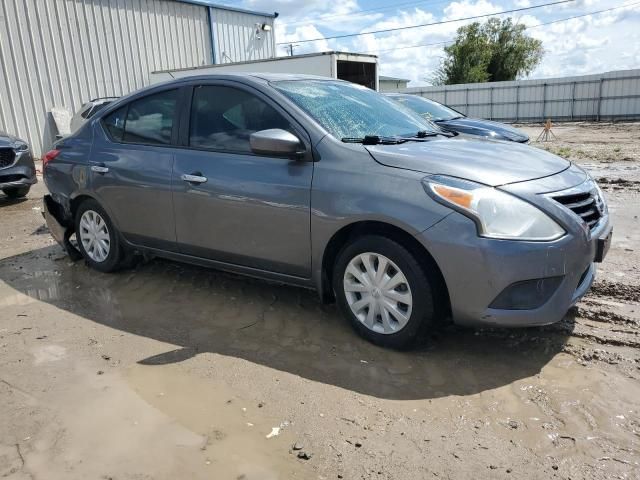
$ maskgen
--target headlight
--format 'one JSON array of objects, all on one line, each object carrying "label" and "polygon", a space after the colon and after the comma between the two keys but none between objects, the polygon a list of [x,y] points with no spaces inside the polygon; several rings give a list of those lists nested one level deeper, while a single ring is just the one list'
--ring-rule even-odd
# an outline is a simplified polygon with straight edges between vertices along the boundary
[{"label": "headlight", "polygon": [[499,239],[537,241],[550,241],[562,237],[565,233],[564,229],[538,208],[514,196],[493,188],[466,181],[439,176],[425,178],[424,183],[428,193],[437,201],[455,209],[475,221],[480,236]]},{"label": "headlight", "polygon": [[602,215],[608,215],[608,206],[603,191],[596,181],[591,177],[595,186],[597,192],[596,201],[597,207]]},{"label": "headlight", "polygon": [[13,148],[16,152],[23,152],[28,150],[29,148],[28,144],[27,144],[24,142],[19,140],[15,142],[14,141]]}]

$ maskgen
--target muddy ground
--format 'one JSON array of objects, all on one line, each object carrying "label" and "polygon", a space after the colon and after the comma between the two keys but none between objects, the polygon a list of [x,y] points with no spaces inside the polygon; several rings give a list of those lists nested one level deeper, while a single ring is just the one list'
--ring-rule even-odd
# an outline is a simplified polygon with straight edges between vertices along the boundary
[{"label": "muddy ground", "polygon": [[[542,145],[587,167],[604,185],[616,229],[612,247],[591,293],[556,326],[521,330],[471,330],[452,327],[439,333],[420,349],[403,353],[376,348],[355,336],[333,306],[321,306],[314,293],[159,260],[116,274],[100,274],[66,257],[46,232],[39,209],[44,187],[40,182],[26,201],[12,203],[0,195],[0,477],[12,479],[333,479],[514,478],[603,479],[640,477],[640,140],[640,124],[575,124],[553,127],[558,140]],[[535,138],[541,126],[525,128]]]}]

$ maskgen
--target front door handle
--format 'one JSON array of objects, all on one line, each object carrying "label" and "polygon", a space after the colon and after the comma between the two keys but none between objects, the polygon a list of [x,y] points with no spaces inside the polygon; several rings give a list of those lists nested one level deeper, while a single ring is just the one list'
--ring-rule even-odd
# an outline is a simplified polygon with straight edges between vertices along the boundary
[{"label": "front door handle", "polygon": [[91,167],[91,171],[101,174],[105,174],[109,172],[109,168],[104,166],[105,165],[92,165]]},{"label": "front door handle", "polygon": [[199,174],[184,174],[180,176],[182,180],[189,183],[195,183],[199,184],[207,182],[207,177],[205,177]]}]

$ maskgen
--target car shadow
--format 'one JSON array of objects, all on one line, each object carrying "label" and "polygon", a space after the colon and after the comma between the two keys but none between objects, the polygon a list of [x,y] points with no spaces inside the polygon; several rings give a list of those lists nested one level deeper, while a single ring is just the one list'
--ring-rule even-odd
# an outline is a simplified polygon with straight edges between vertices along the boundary
[{"label": "car shadow", "polygon": [[562,349],[573,327],[570,315],[557,325],[542,328],[511,330],[498,329],[485,331],[448,327],[438,332],[421,347],[410,352],[400,352],[377,347],[358,337],[333,305],[321,305],[315,292],[260,281],[158,259],[115,274],[104,274],[91,270],[82,262],[71,262],[57,245],[0,260],[0,278],[15,290],[94,322],[130,333],[173,344],[177,347],[154,357],[138,359],[141,364],[157,365],[179,362],[205,351],[239,358],[309,379],[380,398],[397,399],[423,399],[454,395],[469,395],[500,387],[536,374]]},{"label": "car shadow", "polygon": [[0,208],[10,206],[17,205],[24,202],[28,200],[28,198],[24,197],[12,199],[0,191]]}]

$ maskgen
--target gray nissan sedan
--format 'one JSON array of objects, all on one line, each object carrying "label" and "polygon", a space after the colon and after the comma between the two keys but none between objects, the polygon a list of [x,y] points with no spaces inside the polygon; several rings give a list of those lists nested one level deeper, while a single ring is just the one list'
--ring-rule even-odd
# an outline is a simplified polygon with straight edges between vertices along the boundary
[{"label": "gray nissan sedan", "polygon": [[300,75],[240,74],[188,77],[140,90],[108,105],[45,156],[44,178],[51,195],[44,197],[45,217],[54,236],[71,253],[77,254],[70,239],[75,234],[81,255],[95,269],[107,273],[129,264],[136,254],[159,256],[314,289],[324,301],[336,301],[344,315],[362,336],[378,344],[398,348],[408,347],[443,320],[472,325],[517,326],[543,325],[558,321],[593,283],[596,262],[602,261],[609,247],[612,229],[602,191],[585,171],[565,159],[526,145],[448,136],[405,107],[367,88],[337,80]]}]

